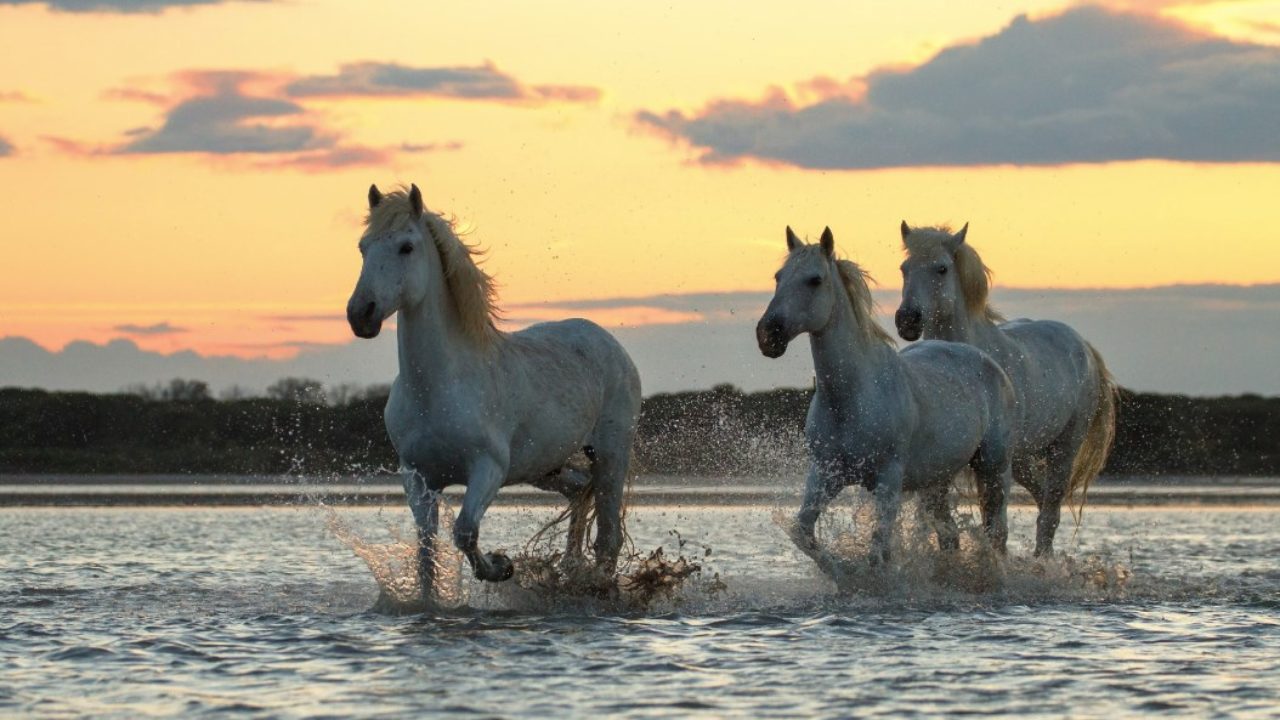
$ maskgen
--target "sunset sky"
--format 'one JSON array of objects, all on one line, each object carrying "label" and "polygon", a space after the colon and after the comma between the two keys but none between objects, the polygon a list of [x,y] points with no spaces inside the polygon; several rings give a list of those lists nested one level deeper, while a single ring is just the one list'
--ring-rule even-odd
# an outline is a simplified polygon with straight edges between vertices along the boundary
[{"label": "sunset sky", "polygon": [[418,183],[430,208],[454,217],[470,239],[485,247],[511,324],[584,313],[613,328],[697,327],[712,305],[734,314],[733,304],[672,302],[671,296],[752,297],[771,288],[786,224],[813,238],[829,224],[842,251],[868,268],[888,293],[898,286],[899,223],[971,222],[969,236],[1006,290],[1082,290],[1072,302],[1089,304],[1092,291],[1182,285],[1253,285],[1280,283],[1280,2],[977,3],[913,0],[891,3],[798,2],[545,2],[423,3],[326,1],[0,0],[0,337],[22,337],[53,353],[75,340],[129,339],[144,351],[279,359],[352,341],[342,313],[360,266],[356,247],[368,184]]}]

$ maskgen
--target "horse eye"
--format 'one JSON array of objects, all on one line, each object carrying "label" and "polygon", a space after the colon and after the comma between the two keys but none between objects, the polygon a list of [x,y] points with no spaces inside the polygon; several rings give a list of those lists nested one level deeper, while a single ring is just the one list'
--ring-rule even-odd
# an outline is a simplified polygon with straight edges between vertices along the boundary
[{"label": "horse eye", "polygon": [[413,249],[413,245],[406,242],[400,246],[399,250],[399,254],[403,255],[407,255],[411,253]]},{"label": "horse eye", "polygon": [[940,275],[945,275],[948,270],[947,266],[943,265],[937,268],[937,273]]},{"label": "horse eye", "polygon": [[817,275],[811,277],[807,280],[807,284],[811,287],[817,287],[822,284],[822,280],[821,276],[815,276]]}]

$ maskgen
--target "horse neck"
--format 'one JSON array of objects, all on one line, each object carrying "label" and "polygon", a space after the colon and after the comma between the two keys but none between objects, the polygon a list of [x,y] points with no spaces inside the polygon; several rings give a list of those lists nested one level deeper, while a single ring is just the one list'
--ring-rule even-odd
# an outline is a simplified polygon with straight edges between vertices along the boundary
[{"label": "horse neck", "polygon": [[478,356],[483,352],[463,330],[456,304],[449,292],[439,253],[432,243],[428,243],[427,261],[428,289],[426,297],[415,305],[401,308],[397,330],[400,377],[420,391],[426,392],[469,371],[483,366]]},{"label": "horse neck", "polygon": [[985,312],[972,312],[962,297],[956,312],[951,318],[937,322],[926,328],[923,336],[927,339],[935,339],[968,344],[980,347],[986,347],[998,342],[1000,338],[997,326],[987,317]]},{"label": "horse neck", "polygon": [[863,398],[883,384],[877,381],[887,371],[891,371],[899,362],[895,349],[875,338],[857,326],[852,303],[844,290],[840,287],[830,321],[820,332],[809,333],[818,391],[834,403],[851,395],[856,399]]}]

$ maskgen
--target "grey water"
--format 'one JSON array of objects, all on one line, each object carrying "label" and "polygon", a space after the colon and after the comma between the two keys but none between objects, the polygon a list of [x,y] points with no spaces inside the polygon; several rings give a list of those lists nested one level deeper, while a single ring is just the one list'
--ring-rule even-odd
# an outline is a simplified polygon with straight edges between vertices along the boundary
[{"label": "grey water", "polygon": [[[1027,507],[1013,510],[1011,559],[976,575],[918,549],[904,554],[905,569],[884,583],[836,588],[787,542],[772,504],[721,506],[645,504],[632,510],[628,528],[637,551],[661,547],[704,564],[704,573],[647,605],[619,604],[592,597],[558,598],[514,585],[484,586],[460,577],[455,606],[431,613],[398,615],[373,611],[389,567],[362,559],[395,556],[409,513],[397,504],[381,508],[0,508],[0,716],[235,716],[250,717],[464,715],[515,717],[816,716],[927,716],[969,714],[1057,717],[1111,717],[1153,712],[1174,716],[1259,717],[1280,715],[1280,506],[1092,508],[1077,532],[1064,521],[1058,559],[1044,564],[1028,559],[1033,516]],[[548,507],[497,507],[485,519],[483,544],[516,551],[555,510]],[[829,537],[855,534],[859,508],[846,503],[834,511]]]}]

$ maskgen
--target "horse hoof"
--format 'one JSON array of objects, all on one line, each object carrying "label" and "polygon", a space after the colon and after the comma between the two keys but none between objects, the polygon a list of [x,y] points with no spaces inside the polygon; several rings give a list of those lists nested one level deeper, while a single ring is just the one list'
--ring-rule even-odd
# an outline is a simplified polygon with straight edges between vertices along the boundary
[{"label": "horse hoof", "polygon": [[488,575],[485,579],[492,582],[500,582],[508,580],[514,576],[514,564],[507,556],[497,553],[486,553],[485,557],[490,566],[490,571]]}]

